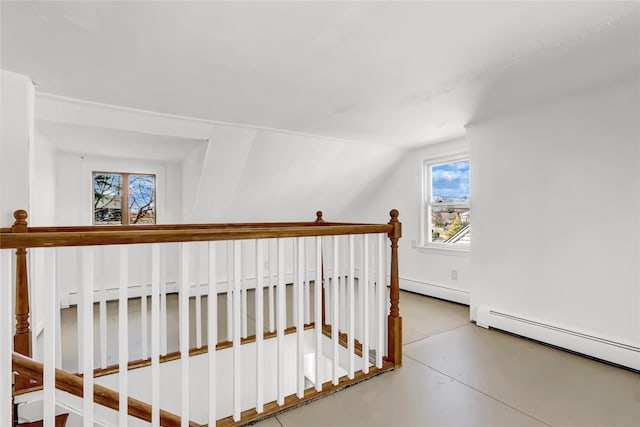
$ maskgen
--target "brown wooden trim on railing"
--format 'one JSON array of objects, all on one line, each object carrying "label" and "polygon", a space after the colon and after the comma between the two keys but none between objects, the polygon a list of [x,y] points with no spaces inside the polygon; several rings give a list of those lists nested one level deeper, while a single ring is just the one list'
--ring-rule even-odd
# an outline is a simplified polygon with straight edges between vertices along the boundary
[{"label": "brown wooden trim on railing", "polygon": [[[16,327],[14,337],[14,351],[28,357],[32,357],[32,337],[30,323],[29,289],[28,285],[27,268],[27,249],[23,246],[21,247],[16,247],[16,272],[15,295],[15,309]],[[15,221],[9,234],[16,233],[25,233],[28,226],[27,219],[28,215],[26,211],[22,210],[14,211]],[[28,378],[17,376],[15,379],[15,388],[19,390],[21,389],[28,388],[32,385]]]},{"label": "brown wooden trim on railing", "polygon": [[402,319],[399,314],[399,284],[398,261],[398,241],[401,237],[402,233],[402,229],[401,224],[398,220],[399,212],[395,209],[390,211],[391,220],[389,222],[392,228],[387,235],[391,241],[391,257],[390,280],[390,312],[388,316],[388,359],[397,367],[402,366]]},{"label": "brown wooden trim on railing", "polygon": [[[338,331],[338,341],[341,346],[348,349],[348,334],[344,332]],[[362,348],[362,344],[359,340],[354,338],[354,353],[358,356],[363,357]],[[323,326],[322,331],[324,336],[328,338],[332,338],[332,325],[328,324]]]},{"label": "brown wooden trim on railing", "polygon": [[239,422],[234,422],[231,416],[217,420],[216,427],[227,427],[248,425],[278,413],[286,411],[319,398],[324,395],[330,394],[350,386],[357,383],[395,369],[392,363],[385,362],[380,369],[374,366],[370,367],[368,374],[365,374],[360,370],[354,373],[354,379],[349,379],[347,375],[340,377],[337,385],[333,385],[332,381],[328,381],[322,384],[322,390],[318,391],[314,388],[307,388],[304,392],[304,396],[299,399],[295,393],[285,397],[284,405],[279,406],[276,401],[265,403],[263,412],[258,414],[255,408],[243,411]]},{"label": "brown wooden trim on railing", "polygon": [[[18,372],[22,376],[29,378],[37,382],[42,383],[43,379],[43,364],[17,353],[13,352],[12,358],[13,366],[13,370]],[[79,397],[83,397],[83,378],[66,372],[59,369],[55,369],[55,388]],[[94,384],[94,403],[116,410],[119,410],[119,393],[98,384]],[[151,422],[151,416],[152,408],[149,404],[130,397],[128,397],[128,414],[133,417],[149,422]],[[161,426],[172,427],[178,427],[182,424],[180,416],[174,414],[160,409],[160,422]],[[200,424],[190,421],[189,427],[200,427]]]},{"label": "brown wooden trim on railing", "polygon": [[[119,372],[119,365],[112,365],[104,368],[94,370],[94,377],[99,377],[114,374]],[[132,370],[150,366],[152,362],[150,358],[128,362],[128,370]],[[164,363],[181,359],[181,355],[179,351],[171,352],[159,357],[159,363]],[[189,357],[195,356],[208,353],[208,346],[204,345],[200,348],[191,348],[189,351]],[[230,341],[218,342],[216,346],[216,351],[232,348],[234,344]],[[256,341],[256,335],[252,335],[245,338],[241,338],[241,345],[252,343]],[[264,340],[272,339],[277,337],[277,332],[264,332],[263,337]],[[284,330],[284,335],[289,335],[296,332],[296,326],[291,326]],[[304,324],[304,330],[314,329],[314,323]],[[75,374],[81,376],[81,374]]]},{"label": "brown wooden trim on railing", "polygon": [[[275,222],[253,223],[218,223],[186,224],[138,225],[106,225],[84,226],[46,226],[28,227],[27,231],[31,233],[68,232],[86,232],[109,231],[147,231],[170,230],[191,230],[195,229],[200,230],[206,229],[213,230],[243,228],[281,228],[301,226],[307,226],[322,225],[326,226],[373,225],[379,225],[381,224],[359,223],[335,222],[315,222]],[[11,232],[11,228],[0,228],[0,232]]]},{"label": "brown wooden trim on railing", "polygon": [[201,241],[237,240],[275,238],[359,234],[382,233],[389,233],[390,225],[318,225],[314,224],[302,226],[251,228],[207,229],[173,230],[148,230],[123,231],[116,229],[106,231],[84,232],[12,233],[0,235],[0,249],[36,247],[85,246],[154,243],[161,243]]},{"label": "brown wooden trim on railing", "polygon": [[[55,416],[54,423],[54,427],[65,427],[69,414],[61,414]],[[36,421],[23,423],[18,424],[19,427],[43,427],[44,425],[43,420]]]}]

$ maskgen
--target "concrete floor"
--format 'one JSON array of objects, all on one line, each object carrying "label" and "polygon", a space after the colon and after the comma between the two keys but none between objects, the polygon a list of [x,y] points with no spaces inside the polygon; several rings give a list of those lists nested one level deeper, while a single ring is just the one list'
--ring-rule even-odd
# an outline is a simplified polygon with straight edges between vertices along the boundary
[{"label": "concrete floor", "polygon": [[404,363],[401,369],[374,378],[301,407],[267,419],[255,425],[261,427],[336,426],[576,426],[640,426],[640,375],[629,371],[503,333],[478,327],[469,322],[468,307],[402,291],[400,306],[404,324]]},{"label": "concrete floor", "polygon": [[[635,373],[497,331],[480,328],[469,322],[469,307],[401,291],[400,306],[403,323],[404,363],[401,369],[381,375],[340,392],[258,423],[259,427],[332,426],[519,426],[538,425],[561,426],[640,426],[640,375]],[[75,335],[75,308],[63,310],[61,323],[68,333],[63,334],[63,364],[71,370],[76,368],[77,362]],[[140,299],[129,303],[131,359],[140,356]],[[117,361],[117,302],[112,302],[107,308],[109,354],[108,363]],[[177,296],[168,297],[169,351],[177,349]],[[219,337],[225,340],[226,296],[219,295]],[[95,305],[96,333],[95,346],[96,365],[99,366],[98,309]],[[253,333],[256,324],[250,315],[249,334]],[[206,298],[203,298],[203,320],[206,325]],[[253,298],[249,298],[249,314],[253,313]],[[194,303],[192,299],[191,318],[194,323]],[[195,345],[194,327],[190,342]]]}]

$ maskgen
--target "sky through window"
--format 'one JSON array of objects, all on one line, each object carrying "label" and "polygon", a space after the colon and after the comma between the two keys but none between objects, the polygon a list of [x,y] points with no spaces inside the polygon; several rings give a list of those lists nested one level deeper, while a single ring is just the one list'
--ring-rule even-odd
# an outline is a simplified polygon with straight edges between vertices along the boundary
[{"label": "sky through window", "polygon": [[447,202],[464,201],[469,200],[469,160],[462,161],[433,166],[431,170],[432,192],[432,202]]}]

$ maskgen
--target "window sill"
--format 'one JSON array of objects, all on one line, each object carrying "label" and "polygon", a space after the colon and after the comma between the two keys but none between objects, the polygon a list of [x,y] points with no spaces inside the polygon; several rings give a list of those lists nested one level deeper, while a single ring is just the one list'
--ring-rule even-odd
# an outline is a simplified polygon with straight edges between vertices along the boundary
[{"label": "window sill", "polygon": [[420,252],[427,253],[435,253],[443,255],[462,256],[468,256],[470,253],[470,247],[454,247],[442,245],[434,244],[424,244],[422,245],[418,245],[414,248]]}]

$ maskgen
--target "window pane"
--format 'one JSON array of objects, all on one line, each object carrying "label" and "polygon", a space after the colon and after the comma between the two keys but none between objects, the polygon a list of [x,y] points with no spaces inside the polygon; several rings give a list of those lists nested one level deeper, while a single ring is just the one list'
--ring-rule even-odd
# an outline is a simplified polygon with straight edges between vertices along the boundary
[{"label": "window pane", "polygon": [[441,243],[451,245],[464,245],[468,246],[470,242],[470,208],[462,207],[432,206],[431,211],[431,242]]},{"label": "window pane", "polygon": [[143,175],[129,175],[129,224],[155,224],[156,215],[155,208],[155,176]]},{"label": "window pane", "polygon": [[464,201],[469,200],[469,160],[462,161],[432,166],[431,167],[431,202],[438,203]]},{"label": "window pane", "polygon": [[122,224],[121,206],[122,178],[120,174],[108,174],[94,173],[94,225]]}]

